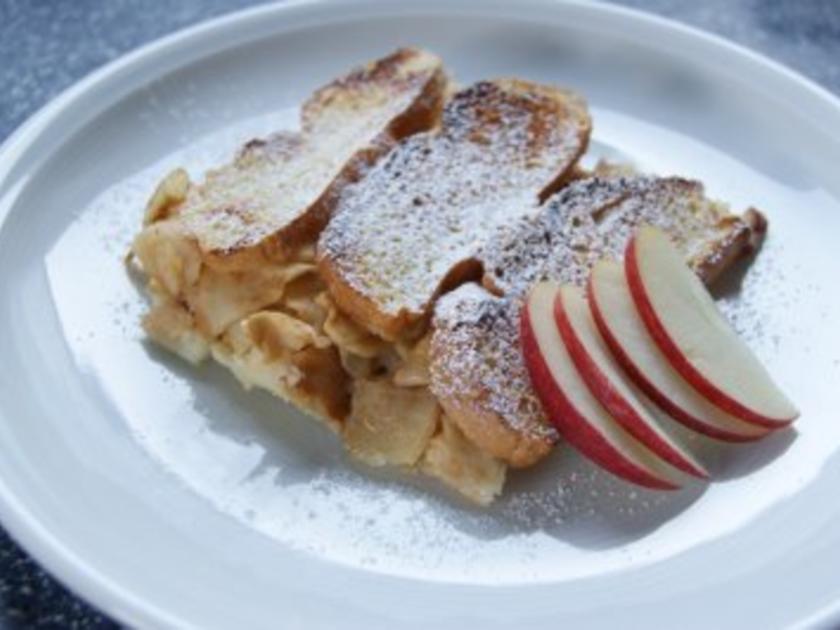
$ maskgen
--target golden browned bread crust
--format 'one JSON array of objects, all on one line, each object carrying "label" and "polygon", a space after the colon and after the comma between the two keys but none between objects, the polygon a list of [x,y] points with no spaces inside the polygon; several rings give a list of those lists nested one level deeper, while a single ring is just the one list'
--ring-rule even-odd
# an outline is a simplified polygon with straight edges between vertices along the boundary
[{"label": "golden browned bread crust", "polygon": [[492,295],[475,283],[469,283],[442,297],[435,307],[430,357],[430,388],[450,418],[470,440],[486,452],[515,466],[527,466],[543,458],[560,438],[556,429],[548,423],[532,387],[521,356],[518,341],[518,311],[512,307],[513,301]]},{"label": "golden browned bread crust", "polygon": [[210,172],[202,184],[192,184],[184,170],[175,170],[160,183],[147,206],[143,228],[131,248],[148,276],[155,278],[174,304],[182,304],[203,335],[213,339],[235,320],[277,300],[288,282],[301,272],[287,267],[314,240],[328,219],[335,194],[367,164],[406,134],[433,126],[439,118],[446,81],[440,60],[427,52],[404,48],[321,88],[303,105],[302,132],[280,132],[267,139],[248,142],[232,164]]},{"label": "golden browned bread crust", "polygon": [[344,185],[358,178],[361,171],[406,135],[431,127],[438,119],[446,83],[441,61],[429,53],[415,49],[401,49],[391,55],[360,68],[316,91],[302,108],[301,132],[280,132],[266,139],[250,141],[232,164],[208,173],[203,183],[189,187],[184,201],[168,211],[168,216],[176,216],[196,240],[206,263],[223,270],[239,270],[286,259],[304,244],[313,241],[328,221],[336,196]]},{"label": "golden browned bread crust", "polygon": [[685,252],[692,267],[709,283],[738,258],[754,250],[763,235],[766,223],[758,211],[750,210],[742,217],[732,216],[724,206],[705,199],[701,183],[678,178],[631,177],[594,178],[574,182],[547,201],[539,212],[499,229],[479,255],[484,267],[483,288],[471,283],[439,299],[435,311],[431,349],[431,387],[447,414],[471,440],[487,452],[515,466],[528,466],[542,458],[559,436],[548,423],[531,389],[519,347],[519,312],[522,299],[533,284],[544,279],[583,284],[592,264],[603,257],[620,257],[629,238],[638,226],[647,222],[668,231]]},{"label": "golden browned bread crust", "polygon": [[676,177],[621,176],[617,177],[593,177],[574,182],[551,198],[538,212],[500,228],[484,248],[480,256],[484,266],[483,285],[492,292],[511,297],[520,296],[536,282],[548,278],[581,284],[585,281],[590,265],[599,259],[608,256],[620,259],[628,239],[638,226],[645,223],[655,225],[666,231],[683,248],[690,263],[706,281],[710,281],[725,268],[726,263],[755,247],[754,239],[762,237],[765,229],[760,213],[753,209],[742,217],[734,216],[725,205],[705,198],[701,182]]},{"label": "golden browned bread crust", "polygon": [[388,340],[422,331],[435,297],[471,279],[477,279],[481,270],[475,255],[497,225],[510,223],[559,187],[587,145],[591,123],[583,101],[568,91],[519,80],[508,79],[479,83],[457,92],[444,107],[440,129],[404,139],[358,183],[346,190],[319,242],[319,269],[339,307],[357,321]]}]

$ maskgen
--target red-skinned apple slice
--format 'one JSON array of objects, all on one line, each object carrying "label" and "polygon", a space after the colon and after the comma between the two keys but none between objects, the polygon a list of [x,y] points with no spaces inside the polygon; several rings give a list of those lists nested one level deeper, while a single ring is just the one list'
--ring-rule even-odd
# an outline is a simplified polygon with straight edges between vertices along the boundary
[{"label": "red-skinned apple slice", "polygon": [[685,263],[680,253],[663,232],[650,226],[643,226],[629,242],[625,257],[625,272],[634,302],[647,328],[663,353],[682,377],[712,403],[742,420],[770,428],[779,428],[792,422],[798,415],[796,408],[775,385],[764,367],[735,333],[717,309],[714,301],[700,280]]},{"label": "red-skinned apple slice", "polygon": [[687,451],[663,430],[611,355],[595,324],[588,304],[581,290],[571,284],[559,288],[554,305],[554,316],[558,330],[575,367],[592,394],[622,427],[654,453],[673,466],[686,473],[704,479],[708,478],[708,473]]},{"label": "red-skinned apple slice", "polygon": [[756,440],[768,434],[770,429],[743,421],[712,404],[682,378],[664,355],[645,326],[634,304],[623,268],[618,262],[604,260],[593,266],[588,285],[588,299],[595,322],[604,340],[625,372],[648,397],[669,415],[689,428],[713,438],[731,442],[743,442]]},{"label": "red-skinned apple slice", "polygon": [[574,447],[603,468],[628,481],[654,489],[679,489],[681,481],[680,473],[660,459],[613,420],[588,389],[574,365],[559,334],[553,315],[553,307],[558,288],[556,284],[544,282],[536,285],[529,295],[521,316],[521,340],[524,359],[533,385],[548,417]]}]

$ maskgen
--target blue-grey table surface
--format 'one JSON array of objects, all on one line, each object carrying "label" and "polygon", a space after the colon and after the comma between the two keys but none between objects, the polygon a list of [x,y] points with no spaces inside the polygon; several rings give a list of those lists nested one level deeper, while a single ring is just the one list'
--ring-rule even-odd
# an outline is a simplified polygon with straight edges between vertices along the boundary
[{"label": "blue-grey table surface", "polygon": [[[245,6],[257,4],[260,0],[0,0],[0,141],[58,93],[94,69],[132,49],[169,32]],[[803,73],[840,95],[840,0],[614,0],[621,4],[643,9],[712,31],[763,53]],[[117,625],[82,602],[44,572],[0,529],[0,628],[111,628]]]}]

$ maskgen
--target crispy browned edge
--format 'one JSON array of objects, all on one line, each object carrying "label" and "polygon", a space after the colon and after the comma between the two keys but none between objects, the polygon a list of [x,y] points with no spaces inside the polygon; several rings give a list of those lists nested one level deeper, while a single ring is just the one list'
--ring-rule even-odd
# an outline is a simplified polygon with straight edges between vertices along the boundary
[{"label": "crispy browned edge", "polygon": [[[439,118],[448,81],[440,59],[428,52],[412,48],[402,48],[390,55],[361,68],[317,90],[303,106],[302,127],[305,134],[319,113],[340,93],[351,92],[377,82],[385,91],[395,91],[405,87],[423,73],[431,71],[418,97],[406,111],[394,118],[382,133],[364,150],[355,155],[316,201],[301,215],[282,229],[268,236],[255,245],[236,249],[203,251],[204,261],[218,270],[233,271],[288,259],[303,246],[312,242],[328,222],[340,190],[349,183],[357,181],[365,170],[402,138],[433,126]],[[401,74],[401,65],[421,56],[427,58],[428,67]]]},{"label": "crispy browned edge", "polygon": [[[376,302],[347,283],[336,267],[322,258],[319,262],[319,271],[330,292],[333,299],[342,311],[349,315],[352,319],[374,333],[389,341],[401,339],[409,340],[421,336],[428,327],[431,311],[418,315],[402,310],[395,315],[382,312]],[[467,259],[456,264],[445,277],[434,294],[431,304],[441,295],[467,282],[480,279],[482,272],[482,266],[478,260]]]},{"label": "crispy browned edge", "polygon": [[[335,261],[331,257],[319,255],[318,260],[319,270],[333,298],[340,308],[358,323],[387,340],[417,337],[428,328],[433,304],[443,294],[467,282],[480,280],[483,268],[481,262],[473,258],[460,261],[454,265],[444,277],[422,312],[415,313],[404,309],[395,314],[382,312],[376,300],[361,292],[346,280]],[[501,88],[508,96],[527,93],[536,94],[560,104],[563,111],[575,119],[579,128],[579,147],[576,153],[570,157],[568,166],[547,183],[539,193],[539,200],[542,201],[559,189],[571,178],[579,159],[587,149],[591,128],[591,121],[584,100],[570,91],[549,87],[518,79],[499,79],[492,82],[482,82],[466,89],[473,89],[476,85],[491,84]],[[524,99],[522,103],[532,102]]]},{"label": "crispy browned edge", "polygon": [[707,286],[711,286],[720,278],[740,259],[747,257],[755,253],[761,246],[766,235],[768,224],[766,217],[756,208],[749,208],[740,217],[734,216],[723,218],[725,222],[732,224],[733,228],[721,239],[712,244],[708,250],[690,262],[698,275]]}]

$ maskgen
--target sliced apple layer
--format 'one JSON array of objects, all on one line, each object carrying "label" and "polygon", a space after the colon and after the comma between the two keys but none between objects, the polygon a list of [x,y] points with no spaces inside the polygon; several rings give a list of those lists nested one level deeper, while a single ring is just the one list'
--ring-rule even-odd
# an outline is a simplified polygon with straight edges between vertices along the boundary
[{"label": "sliced apple layer", "polygon": [[689,428],[713,438],[731,442],[742,442],[755,440],[767,435],[769,429],[739,419],[709,402],[678,373],[659,348],[642,320],[634,303],[623,267],[617,262],[604,260],[593,266],[588,285],[588,297],[593,317],[602,337],[625,372],[650,399],[673,418]]},{"label": "sliced apple layer", "polygon": [[654,453],[673,466],[691,475],[701,478],[708,478],[708,473],[690,454],[661,428],[652,411],[648,408],[612,356],[597,328],[588,304],[581,290],[571,284],[559,288],[554,305],[554,316],[560,336],[573,363],[586,385],[597,400],[621,426]]},{"label": "sliced apple layer", "polygon": [[624,479],[646,487],[661,489],[678,489],[681,484],[681,473],[661,459],[617,423],[586,386],[564,344],[554,319],[554,305],[558,292],[558,285],[543,281],[533,288],[523,309],[521,320],[521,339],[524,358],[534,387],[544,407],[546,414],[571,444],[586,456],[605,469]]},{"label": "sliced apple layer", "polygon": [[689,269],[680,253],[665,234],[656,228],[645,226],[640,229],[629,243],[625,257],[625,270],[632,297],[640,316],[658,346],[679,374],[708,400],[725,411],[741,419],[763,427],[777,428],[793,421],[798,415],[797,409],[776,386],[763,366],[735,333],[717,309],[713,299],[697,276]]}]

